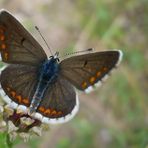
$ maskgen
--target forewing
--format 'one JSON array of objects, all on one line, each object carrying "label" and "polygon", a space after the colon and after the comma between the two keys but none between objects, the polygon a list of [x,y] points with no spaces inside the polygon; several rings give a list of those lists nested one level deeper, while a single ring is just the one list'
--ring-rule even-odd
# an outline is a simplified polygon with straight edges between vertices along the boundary
[{"label": "forewing", "polygon": [[96,83],[101,81],[112,69],[118,65],[122,57],[122,52],[120,51],[105,51],[103,52],[99,52],[82,55],[69,58],[64,60],[60,63],[61,73],[65,78],[71,82],[74,86],[80,90],[85,90]]},{"label": "forewing", "polygon": [[11,101],[15,102],[16,104],[20,104],[24,105],[28,107],[30,104],[32,97],[34,93],[34,89],[37,83],[37,71],[36,67],[24,65],[16,65],[18,64],[9,66],[3,70],[1,74],[0,79],[1,86],[4,91],[6,94],[6,96],[3,96],[3,98],[8,104],[12,102]]},{"label": "forewing", "polygon": [[10,14],[7,11],[3,10],[0,13],[0,49],[2,57],[2,61],[7,63],[22,64],[36,65],[42,61],[47,58],[47,57],[44,51],[40,45],[38,43],[26,29]]},{"label": "forewing", "polygon": [[78,99],[75,91],[72,85],[65,79],[61,76],[59,75],[57,79],[54,83],[50,85],[45,93],[44,98],[43,98],[41,103],[37,110],[37,111],[45,117],[43,122],[50,123],[55,121],[55,123],[60,122],[64,122],[64,120],[68,120],[73,117],[76,113],[78,109]]}]

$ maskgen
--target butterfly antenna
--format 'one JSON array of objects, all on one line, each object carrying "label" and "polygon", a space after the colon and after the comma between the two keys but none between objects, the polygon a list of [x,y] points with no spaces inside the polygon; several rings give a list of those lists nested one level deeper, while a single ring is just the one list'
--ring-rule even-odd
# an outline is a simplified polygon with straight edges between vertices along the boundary
[{"label": "butterfly antenna", "polygon": [[77,52],[68,53],[61,57],[63,58],[63,57],[75,54],[77,54],[85,52],[92,52],[93,50],[93,48],[88,48],[90,49],[75,51]]},{"label": "butterfly antenna", "polygon": [[53,54],[51,49],[47,43],[45,39],[41,33],[38,27],[36,25],[35,28],[37,30],[44,41],[50,52],[53,57]]}]

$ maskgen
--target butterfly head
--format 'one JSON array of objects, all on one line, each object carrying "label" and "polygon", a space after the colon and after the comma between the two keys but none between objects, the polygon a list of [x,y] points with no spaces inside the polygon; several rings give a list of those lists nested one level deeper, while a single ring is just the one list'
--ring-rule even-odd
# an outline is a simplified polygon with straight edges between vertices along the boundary
[{"label": "butterfly head", "polygon": [[59,62],[60,61],[59,58],[59,52],[56,52],[54,55],[49,57],[50,60],[53,60]]}]

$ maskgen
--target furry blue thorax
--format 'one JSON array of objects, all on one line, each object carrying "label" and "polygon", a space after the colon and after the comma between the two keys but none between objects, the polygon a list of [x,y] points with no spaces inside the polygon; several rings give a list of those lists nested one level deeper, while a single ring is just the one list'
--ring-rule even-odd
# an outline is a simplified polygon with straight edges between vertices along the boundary
[{"label": "furry blue thorax", "polygon": [[39,81],[44,81],[46,83],[50,83],[57,75],[59,71],[59,64],[57,63],[57,59],[56,59],[53,57],[51,57],[51,59],[44,61],[39,70]]},{"label": "furry blue thorax", "polygon": [[30,107],[30,111],[31,113],[35,112],[42,100],[44,96],[45,92],[52,82],[53,83],[55,81],[58,75],[59,69],[59,65],[56,58],[52,57],[50,59],[43,62],[39,69],[38,81],[35,92],[33,96],[32,101]]}]

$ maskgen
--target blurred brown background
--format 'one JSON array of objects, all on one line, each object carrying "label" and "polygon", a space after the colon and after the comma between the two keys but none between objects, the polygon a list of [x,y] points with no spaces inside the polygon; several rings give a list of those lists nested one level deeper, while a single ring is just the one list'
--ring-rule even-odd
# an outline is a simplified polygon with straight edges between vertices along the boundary
[{"label": "blurred brown background", "polygon": [[79,92],[80,105],[80,109],[76,117],[69,122],[64,124],[54,126],[50,126],[50,131],[43,133],[43,137],[35,138],[26,143],[19,139],[16,142],[14,147],[19,148],[84,148],[142,148],[148,146],[148,111],[147,107],[148,103],[148,66],[147,68],[148,60],[148,1],[146,0],[126,0],[128,1],[117,0],[59,0],[0,0],[0,8],[4,8],[11,12],[33,35],[40,43],[49,55],[49,52],[37,31],[35,30],[34,26],[38,26],[49,45],[54,51],[60,51],[60,53],[68,53],[73,51],[86,49],[92,47],[97,51],[109,49],[122,49],[124,54],[123,60],[120,66],[104,84],[104,85],[89,95]]}]

